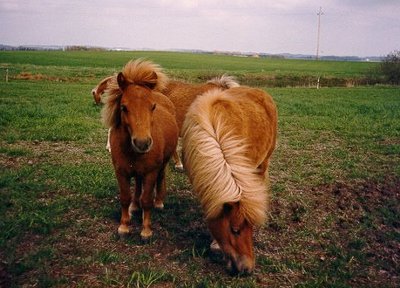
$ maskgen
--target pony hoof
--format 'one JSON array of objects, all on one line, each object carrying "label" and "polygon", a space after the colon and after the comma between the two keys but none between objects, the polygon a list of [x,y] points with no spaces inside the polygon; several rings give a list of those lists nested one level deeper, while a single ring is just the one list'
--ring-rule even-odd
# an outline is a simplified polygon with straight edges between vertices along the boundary
[{"label": "pony hoof", "polygon": [[151,230],[145,231],[146,230],[142,230],[140,236],[141,234],[142,241],[147,242],[149,241],[152,235],[153,234]]},{"label": "pony hoof", "polygon": [[162,201],[155,201],[154,206],[155,208],[159,210],[163,210],[164,209],[164,205]]},{"label": "pony hoof", "polygon": [[129,227],[125,225],[120,225],[118,228],[118,235],[123,238],[124,237],[125,237],[129,234],[130,230],[129,232]]}]

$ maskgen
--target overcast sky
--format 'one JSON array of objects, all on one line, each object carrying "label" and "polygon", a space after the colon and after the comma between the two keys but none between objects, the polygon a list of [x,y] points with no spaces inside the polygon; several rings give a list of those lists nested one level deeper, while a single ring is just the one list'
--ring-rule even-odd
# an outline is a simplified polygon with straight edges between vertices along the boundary
[{"label": "overcast sky", "polygon": [[140,49],[146,48],[162,50],[169,49],[191,49],[250,52],[315,54],[317,45],[318,9],[322,6],[320,42],[320,55],[357,56],[381,56],[395,50],[400,50],[400,0],[235,0],[73,0],[0,0],[0,44],[13,45],[83,45]]}]

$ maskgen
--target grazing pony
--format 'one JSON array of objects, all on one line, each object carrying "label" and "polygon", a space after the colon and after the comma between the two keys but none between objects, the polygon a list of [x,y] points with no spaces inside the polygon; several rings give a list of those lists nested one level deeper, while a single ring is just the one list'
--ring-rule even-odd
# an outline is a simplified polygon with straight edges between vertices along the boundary
[{"label": "grazing pony", "polygon": [[[111,129],[110,138],[112,160],[119,187],[119,191],[122,213],[118,232],[121,236],[130,232],[128,227],[131,216],[131,212],[137,210],[141,207],[143,211],[143,224],[141,235],[143,239],[149,238],[152,234],[150,216],[150,211],[153,206],[163,209],[163,201],[166,195],[165,168],[176,148],[178,136],[178,129],[175,118],[175,108],[171,101],[164,95],[158,92],[165,84],[163,75],[159,66],[144,60],[129,61],[121,72],[109,83],[108,96],[102,111],[103,122]],[[135,180],[135,194],[133,199],[131,198],[130,183],[133,176]],[[156,191],[154,196],[154,187]]]},{"label": "grazing pony", "polygon": [[242,86],[223,91],[217,90],[210,91],[196,98],[186,115],[182,130],[183,140],[183,153],[184,165],[193,187],[194,191],[198,194],[210,232],[226,257],[228,269],[233,273],[241,273],[248,274],[253,271],[255,263],[252,235],[254,226],[265,222],[268,205],[268,166],[270,157],[275,147],[277,130],[277,114],[276,107],[271,97],[262,90]]},{"label": "grazing pony", "polygon": [[[156,88],[170,99],[176,108],[176,119],[179,130],[181,130],[186,113],[190,105],[198,95],[200,95],[210,90],[218,88],[223,90],[240,86],[235,80],[234,77],[230,76],[224,74],[224,75],[211,79],[205,83],[197,84],[192,84],[181,81],[173,80],[166,82],[165,86],[157,87]],[[100,103],[102,95],[106,89],[116,76],[111,76],[102,80],[92,91],[92,93],[95,99],[96,103]],[[173,156],[175,164],[175,168],[179,170],[183,170],[183,166],[178,152],[176,151]],[[108,138],[106,149],[110,151],[109,135]],[[158,76],[161,76],[166,80],[164,74]]]}]

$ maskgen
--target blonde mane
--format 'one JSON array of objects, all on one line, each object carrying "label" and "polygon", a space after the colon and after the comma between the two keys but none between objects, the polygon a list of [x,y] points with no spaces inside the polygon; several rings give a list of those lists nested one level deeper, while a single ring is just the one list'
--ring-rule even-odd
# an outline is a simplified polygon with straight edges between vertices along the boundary
[{"label": "blonde mane", "polygon": [[[163,72],[161,67],[153,62],[142,59],[135,60],[132,60],[127,63],[122,70],[122,72],[125,78],[129,83],[139,85],[151,86],[153,91],[162,91],[166,86],[168,82],[168,77]],[[122,92],[118,84],[116,75],[110,79],[106,90],[105,104],[102,110],[102,122],[106,127],[111,128],[117,125],[117,116],[121,95],[122,97]]]},{"label": "blonde mane", "polygon": [[259,172],[255,163],[245,155],[250,144],[233,133],[230,125],[226,125],[229,121],[229,117],[213,111],[213,104],[220,100],[233,102],[229,97],[229,92],[216,89],[208,92],[197,98],[188,111],[183,127],[183,145],[185,166],[194,189],[198,195],[204,211],[206,219],[212,219],[218,217],[222,211],[224,203],[231,202],[240,202],[240,212],[252,225],[260,225],[265,222],[267,206],[267,188],[265,176]]}]

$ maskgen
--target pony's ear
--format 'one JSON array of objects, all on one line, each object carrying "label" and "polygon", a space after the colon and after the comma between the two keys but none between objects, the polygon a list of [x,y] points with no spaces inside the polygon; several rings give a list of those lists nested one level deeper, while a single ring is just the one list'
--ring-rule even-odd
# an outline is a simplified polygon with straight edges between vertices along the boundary
[{"label": "pony's ear", "polygon": [[152,90],[156,87],[157,83],[157,79],[158,79],[157,73],[153,71],[150,77],[148,79],[144,80],[146,81],[142,84]]},{"label": "pony's ear", "polygon": [[127,82],[122,72],[119,72],[117,76],[117,81],[119,86],[121,90],[124,90],[126,87],[128,83]]}]

